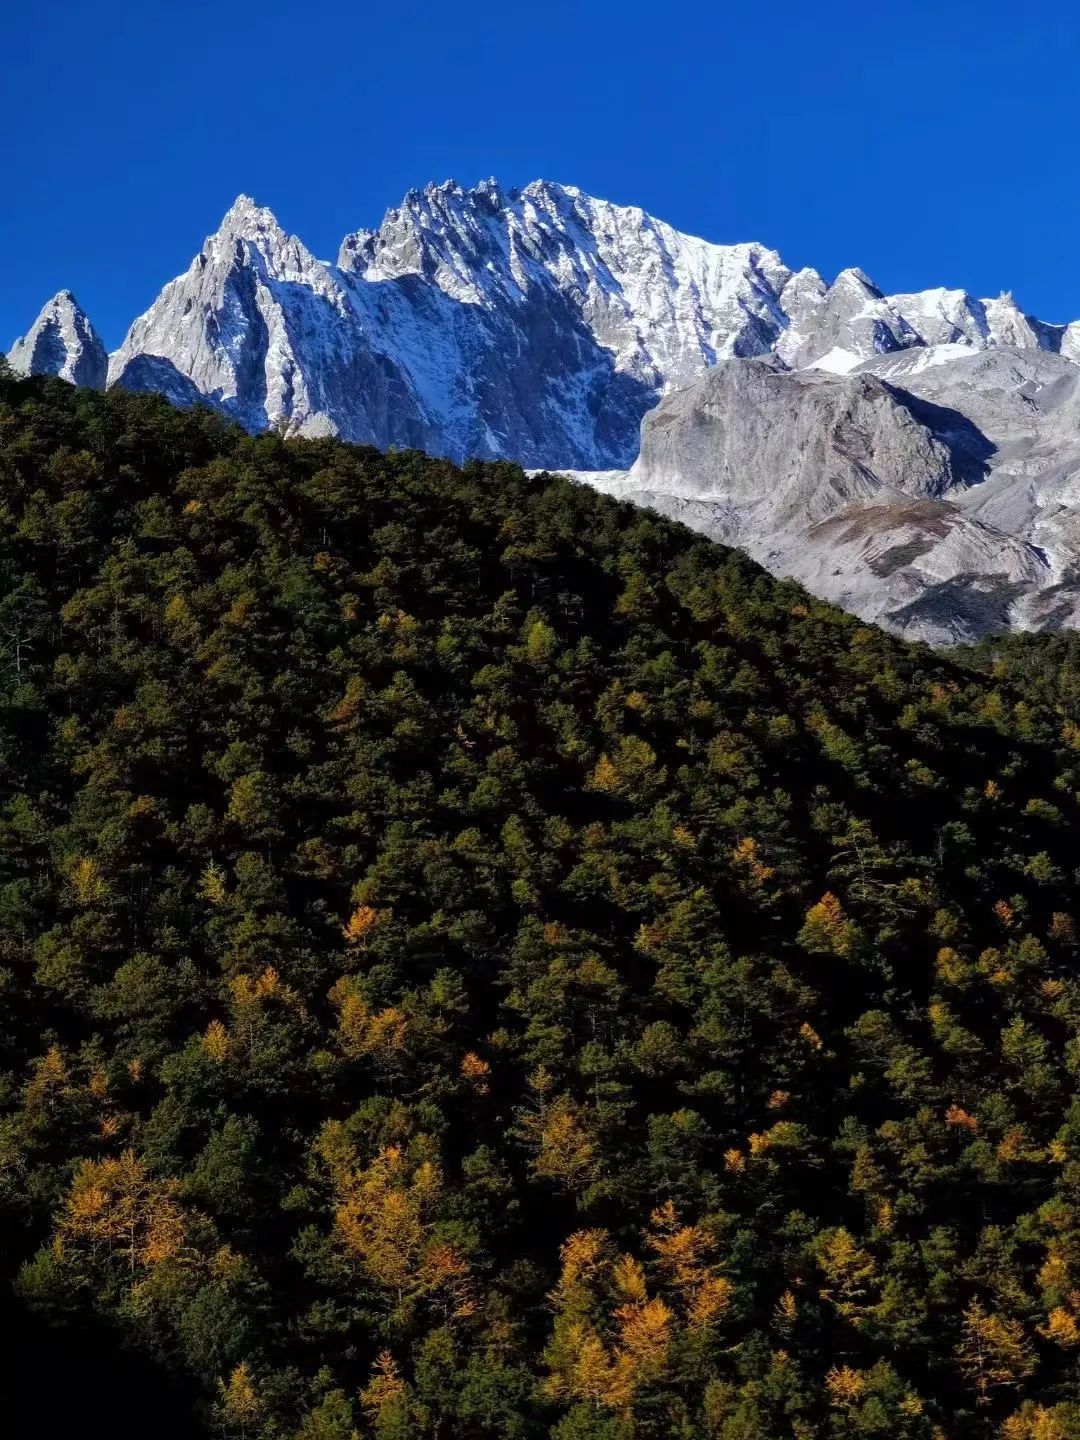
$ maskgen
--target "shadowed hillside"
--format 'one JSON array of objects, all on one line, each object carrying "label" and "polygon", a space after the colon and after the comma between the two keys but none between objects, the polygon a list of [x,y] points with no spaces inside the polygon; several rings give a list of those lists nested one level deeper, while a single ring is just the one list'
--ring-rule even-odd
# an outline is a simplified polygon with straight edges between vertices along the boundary
[{"label": "shadowed hillside", "polygon": [[35,1361],[55,1377],[34,1434],[95,1420],[105,1375],[116,1384],[114,1432],[309,1440],[638,1440],[1080,1436],[1080,1125],[1076,901],[1080,732],[1036,659],[991,657],[989,673],[892,640],[678,526],[550,475],[238,431],[205,410],[174,411],[161,399],[0,377],[0,1251],[17,1377]]}]

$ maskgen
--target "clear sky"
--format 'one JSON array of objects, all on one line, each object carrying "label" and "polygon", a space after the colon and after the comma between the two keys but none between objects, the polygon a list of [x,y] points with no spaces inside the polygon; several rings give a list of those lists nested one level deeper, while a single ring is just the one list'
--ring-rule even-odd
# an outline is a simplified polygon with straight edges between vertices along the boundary
[{"label": "clear sky", "polygon": [[0,211],[0,349],[29,324],[43,301],[64,285],[74,290],[111,348],[168,279],[182,270],[238,192],[250,192],[319,255],[333,257],[345,231],[374,223],[411,187],[451,177],[469,185],[492,173],[507,187],[542,176],[647,209],[681,228],[717,241],[758,240],[778,249],[789,265],[813,264],[827,275],[857,263],[888,291],[961,284],[983,295],[1011,288],[1022,305],[1049,321],[1080,317],[1080,202],[1076,158],[1080,11],[1069,3],[1016,5],[1013,0],[770,0],[653,0],[536,0],[321,0],[238,5],[225,0],[46,0],[5,6],[0,61],[2,204]]}]

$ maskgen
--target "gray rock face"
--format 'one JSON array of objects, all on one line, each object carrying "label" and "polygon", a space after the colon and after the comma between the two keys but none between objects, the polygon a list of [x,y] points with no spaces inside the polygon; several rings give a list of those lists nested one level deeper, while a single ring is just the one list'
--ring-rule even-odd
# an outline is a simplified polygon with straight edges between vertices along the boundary
[{"label": "gray rock face", "polygon": [[159,394],[181,409],[199,403],[205,403],[206,397],[188,377],[180,373],[170,361],[156,356],[140,354],[133,357],[114,373],[111,383],[119,388],[138,393]]},{"label": "gray rock face", "polygon": [[98,389],[105,388],[108,363],[107,353],[96,331],[70,291],[62,290],[45,305],[26,335],[16,339],[8,356],[9,362],[18,373],[29,375],[55,375],[77,385]]},{"label": "gray rock face", "polygon": [[814,593],[904,635],[943,645],[1009,629],[1080,624],[1080,368],[1060,355],[1029,349],[958,350],[954,344],[893,352],[844,375],[818,371],[789,372],[757,362],[727,361],[686,391],[667,397],[643,421],[640,457],[630,471],[583,477],[610,493],[658,509],[713,537],[742,547],[773,572],[798,579]]},{"label": "gray rock face", "polygon": [[634,481],[649,490],[658,490],[672,473],[679,472],[697,499],[708,500],[737,532],[755,523],[762,530],[826,518],[841,506],[875,496],[890,484],[901,494],[921,499],[938,497],[955,484],[951,450],[911,414],[898,393],[869,373],[841,383],[822,371],[787,372],[763,361],[723,362],[695,385],[665,399],[643,424],[641,455],[633,470]]},{"label": "gray rock face", "polygon": [[340,433],[357,442],[387,444],[387,417],[393,414],[395,440],[404,445],[428,446],[437,439],[416,406],[400,366],[373,347],[345,283],[279,227],[271,213],[241,196],[183,276],[167,285],[151,309],[134,322],[121,348],[110,358],[109,383],[140,389],[161,389],[173,399],[195,392],[254,431],[282,423],[302,434]]}]

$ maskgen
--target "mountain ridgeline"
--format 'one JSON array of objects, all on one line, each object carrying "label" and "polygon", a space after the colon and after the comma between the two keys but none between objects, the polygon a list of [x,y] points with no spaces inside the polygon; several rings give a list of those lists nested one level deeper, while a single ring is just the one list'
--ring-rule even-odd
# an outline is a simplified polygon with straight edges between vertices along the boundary
[{"label": "mountain ridgeline", "polygon": [[793,271],[761,244],[714,245],[645,214],[543,181],[510,191],[489,180],[469,191],[451,182],[411,192],[377,229],[348,235],[334,264],[318,260],[267,211],[242,195],[181,276],[170,282],[110,357],[70,291],[57,294],[9,355],[20,374],[57,374],[79,385],[159,393],[181,407],[203,402],[247,428],[422,450],[455,460],[501,457],[540,469],[566,468],[593,484],[744,548],[767,569],[906,637],[941,644],[970,643],[996,631],[1069,627],[1080,621],[1080,535],[1074,521],[1080,486],[1076,417],[1080,380],[1080,324],[1053,325],[1024,314],[1008,294],[989,300],[946,288],[886,297],[861,270],[846,269],[829,285],[812,269]]},{"label": "mountain ridgeline", "polygon": [[32,1389],[66,1352],[127,1355],[112,1401],[88,1380],[83,1420],[183,1411],[189,1434],[248,1440],[938,1440],[1075,1440],[1080,1434],[1080,1142],[1076,871],[1080,842],[1080,723],[1075,646],[1028,636],[954,662],[888,637],[686,528],[553,475],[238,429],[207,408],[0,374],[0,1279],[19,1339],[28,1432],[52,1399]]},{"label": "mountain ridgeline", "polygon": [[[717,244],[686,234],[636,207],[618,205],[545,180],[508,190],[489,180],[469,190],[451,181],[410,192],[377,228],[346,235],[335,263],[319,260],[268,211],[241,195],[182,275],[168,283],[109,359],[107,382],[189,403],[200,397],[255,432],[271,426],[313,436],[329,434],[379,446],[417,446],[450,459],[502,458],[537,467],[626,468],[637,457],[640,420],[662,395],[689,385],[720,360],[772,354],[787,367],[843,371],[878,355],[950,345],[969,352],[1000,346],[1080,356],[1080,325],[1051,325],[1024,314],[1009,294],[984,301],[954,288],[885,297],[862,270],[846,269],[829,285],[814,269],[791,270],[776,252],[759,243]],[[12,364],[24,373],[80,373],[79,383],[104,383],[100,341],[68,292],[61,292],[11,351]]]}]

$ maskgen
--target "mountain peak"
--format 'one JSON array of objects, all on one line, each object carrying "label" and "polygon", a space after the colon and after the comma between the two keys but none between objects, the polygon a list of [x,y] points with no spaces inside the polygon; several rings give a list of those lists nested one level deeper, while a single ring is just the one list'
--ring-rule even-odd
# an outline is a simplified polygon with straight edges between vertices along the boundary
[{"label": "mountain peak", "polygon": [[451,177],[441,182],[431,181],[424,186],[422,191],[414,189],[409,192],[409,196],[432,198],[436,196],[461,195],[465,193],[464,189],[458,181]]},{"label": "mountain peak", "polygon": [[241,192],[234,200],[226,213],[223,223],[249,216],[254,212],[261,213],[261,212],[270,213],[266,207],[260,206],[256,200],[246,193]]},{"label": "mountain peak", "polygon": [[238,195],[224,215],[213,238],[224,237],[252,238],[266,234],[285,235],[275,215],[269,208],[260,205],[251,197],[243,193]]},{"label": "mountain peak", "polygon": [[834,282],[834,287],[845,287],[870,292],[873,298],[881,298],[882,293],[867,274],[860,267],[847,267],[839,272]]},{"label": "mountain peak", "polygon": [[45,304],[26,335],[16,339],[7,358],[15,372],[27,375],[54,375],[78,385],[99,389],[105,386],[108,363],[107,355],[99,336],[70,289],[61,289]]},{"label": "mountain peak", "polygon": [[582,198],[585,194],[577,187],[542,178],[539,178],[525,185],[523,193],[530,196],[566,196],[572,198]]},{"label": "mountain peak", "polygon": [[223,278],[228,273],[254,269],[266,282],[279,281],[304,284],[323,296],[338,289],[326,265],[315,257],[298,238],[284,229],[271,209],[260,205],[248,195],[240,194],[225,214],[217,230],[207,237],[198,255],[193,260],[186,279],[180,276],[173,284],[201,284],[198,278],[207,269]]},{"label": "mountain peak", "polygon": [[46,311],[58,313],[66,312],[85,316],[84,312],[73,292],[66,287],[56,292],[43,308],[43,313]]}]

